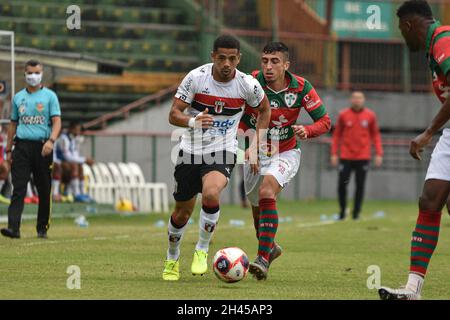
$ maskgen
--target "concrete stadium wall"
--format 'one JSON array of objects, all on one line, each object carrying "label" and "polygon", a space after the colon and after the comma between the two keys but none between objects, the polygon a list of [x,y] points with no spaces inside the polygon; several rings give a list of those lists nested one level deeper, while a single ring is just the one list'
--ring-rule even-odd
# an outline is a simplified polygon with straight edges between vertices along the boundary
[{"label": "concrete stadium wall", "polygon": [[[432,94],[414,94],[378,93],[367,93],[367,104],[377,113],[380,125],[383,129],[396,130],[412,130],[423,129],[429,122],[439,108],[439,101]],[[282,194],[282,198],[289,199],[312,199],[316,198],[333,199],[337,198],[337,170],[328,166],[328,160],[329,150],[327,146],[305,141],[302,146],[302,159],[300,172]],[[379,170],[372,169],[369,173],[366,188],[366,198],[371,199],[398,200],[415,201],[420,193],[425,172],[423,168],[415,171]],[[167,119],[171,101],[169,101],[139,114],[132,116],[128,119],[112,125],[106,130],[111,132],[130,131],[140,132],[145,131],[170,133],[174,127],[169,125]],[[129,137],[127,147],[127,160],[136,162],[140,164],[148,181],[152,181],[152,147],[150,138],[141,138]],[[168,183],[169,189],[173,189],[173,170],[174,166],[171,160],[171,151],[176,142],[171,142],[169,137],[162,137],[157,139],[157,146],[156,181]],[[96,161],[122,161],[122,141],[120,137],[96,137]],[[333,91],[319,91],[334,122],[340,109],[347,106],[349,93]],[[233,173],[233,177],[229,186],[223,196],[225,202],[239,202],[239,167]],[[91,148],[91,142],[88,138],[84,147],[89,155]],[[353,198],[354,186],[353,179],[349,191],[349,198]],[[307,116],[303,115],[300,122],[308,122]]]}]

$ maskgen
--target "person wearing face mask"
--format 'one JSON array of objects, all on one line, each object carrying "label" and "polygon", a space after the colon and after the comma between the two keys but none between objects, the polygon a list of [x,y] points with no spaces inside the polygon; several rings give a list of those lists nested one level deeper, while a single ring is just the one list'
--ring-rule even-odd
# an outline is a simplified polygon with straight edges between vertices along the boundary
[{"label": "person wearing face mask", "polygon": [[365,97],[362,92],[356,91],[352,93],[350,101],[351,107],[343,110],[339,115],[335,125],[333,136],[331,151],[331,164],[334,168],[339,166],[338,192],[340,208],[340,220],[344,220],[347,203],[347,187],[349,183],[351,172],[355,170],[356,180],[356,186],[353,213],[353,220],[359,219],[364,192],[365,181],[371,157],[371,145],[374,144],[376,153],[375,160],[375,166],[379,168],[382,164],[383,151],[380,132],[378,127],[377,120],[375,113],[369,109],[365,107]]},{"label": "person wearing face mask", "polygon": [[39,197],[39,201],[36,231],[39,238],[47,238],[51,209],[51,187],[54,144],[61,129],[61,112],[57,95],[51,90],[42,85],[43,67],[39,61],[29,60],[25,65],[25,75],[26,87],[17,93],[13,99],[11,114],[11,122],[8,131],[6,151],[7,155],[7,162],[11,169],[13,192],[10,205],[8,209],[8,227],[0,230],[3,236],[11,238],[20,238],[20,228],[21,218],[24,206],[24,200],[31,173],[33,175]]}]

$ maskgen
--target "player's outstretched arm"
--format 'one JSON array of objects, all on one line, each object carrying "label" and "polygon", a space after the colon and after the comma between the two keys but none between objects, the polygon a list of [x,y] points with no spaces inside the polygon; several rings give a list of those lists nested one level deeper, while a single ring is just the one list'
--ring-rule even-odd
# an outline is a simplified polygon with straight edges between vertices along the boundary
[{"label": "player's outstretched arm", "polygon": [[184,113],[185,109],[190,105],[179,99],[175,98],[170,111],[169,116],[169,123],[176,126],[183,127],[189,127],[208,128],[213,125],[213,117],[208,114],[208,109],[207,109],[199,114],[194,118]]},{"label": "player's outstretched arm", "polygon": [[300,139],[304,140],[314,138],[329,132],[329,131],[331,127],[331,120],[328,115],[327,113],[320,118],[316,120],[314,120],[314,124],[306,126],[300,125],[293,125],[294,133],[298,135]]},{"label": "player's outstretched arm", "polygon": [[311,118],[314,122],[314,124],[306,126],[300,125],[296,125],[292,126],[294,133],[298,135],[300,139],[304,140],[314,138],[324,134],[328,132],[331,128],[331,121],[327,113],[325,106],[316,91],[308,81],[305,81],[305,89],[307,90],[307,94],[303,97],[301,102],[302,106],[308,113]]}]

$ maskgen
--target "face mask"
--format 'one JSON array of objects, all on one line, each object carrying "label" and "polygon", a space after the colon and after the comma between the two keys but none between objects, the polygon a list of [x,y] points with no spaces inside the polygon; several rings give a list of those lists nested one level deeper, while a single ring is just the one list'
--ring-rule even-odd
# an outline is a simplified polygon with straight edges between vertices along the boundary
[{"label": "face mask", "polygon": [[25,74],[25,77],[26,83],[32,87],[35,87],[41,84],[42,78],[42,73],[37,74],[33,73],[34,74]]}]

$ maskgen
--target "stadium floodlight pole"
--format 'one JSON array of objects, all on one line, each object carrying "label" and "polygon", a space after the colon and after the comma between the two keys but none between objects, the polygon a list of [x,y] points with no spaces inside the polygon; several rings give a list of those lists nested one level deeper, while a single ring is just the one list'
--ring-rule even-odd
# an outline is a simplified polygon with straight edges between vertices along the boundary
[{"label": "stadium floodlight pole", "polygon": [[15,51],[14,44],[15,40],[13,31],[8,31],[0,30],[0,36],[10,36],[11,50],[11,106],[12,104],[13,97],[15,93],[15,57],[14,53]]}]

